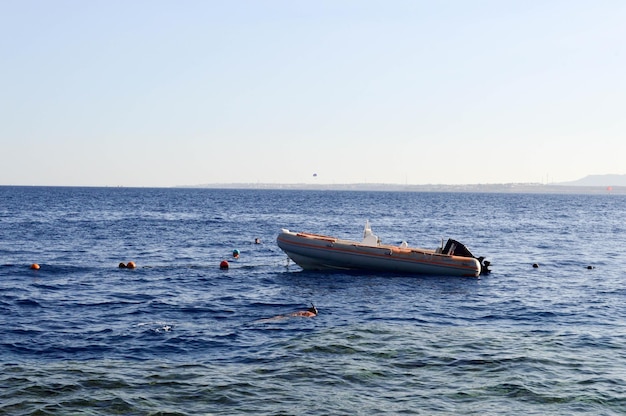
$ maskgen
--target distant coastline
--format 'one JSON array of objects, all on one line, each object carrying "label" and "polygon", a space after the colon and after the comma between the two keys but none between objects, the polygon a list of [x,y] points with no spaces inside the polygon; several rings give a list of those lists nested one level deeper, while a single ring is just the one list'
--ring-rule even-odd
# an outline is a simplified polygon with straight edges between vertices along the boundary
[{"label": "distant coastline", "polygon": [[74,185],[0,185],[0,187],[50,187],[73,188],[120,188],[189,189],[240,189],[263,190],[297,190],[362,191],[401,192],[437,192],[512,193],[553,194],[626,194],[626,175],[590,175],[577,181],[544,184],[540,183],[459,184],[450,185],[446,184],[422,184],[418,185],[383,183],[360,183],[326,184],[312,182],[306,183],[264,183],[260,182],[240,183],[212,183],[193,185],[155,186],[138,186]]},{"label": "distant coastline", "polygon": [[0,189],[4,187],[31,188],[94,188],[127,189],[139,188],[150,189],[233,189],[266,190],[323,191],[360,191],[383,192],[400,192],[485,193],[571,194],[609,194],[626,195],[626,186],[574,186],[551,184],[526,183],[490,184],[442,185],[411,185],[366,183],[344,184],[312,184],[300,183],[290,184],[268,183],[215,183],[213,184],[165,186],[132,186],[68,185],[64,186],[58,185],[0,185]]},{"label": "distant coastline", "polygon": [[366,191],[424,192],[471,192],[494,193],[533,193],[556,194],[626,194],[626,175],[612,174],[604,175],[589,175],[576,181],[544,184],[540,183],[518,183],[484,184],[447,185],[439,184],[413,185],[374,183],[332,184],[307,183],[291,184],[263,183],[225,183],[209,184],[184,187],[203,188],[234,189],[258,189],[315,190]]},{"label": "distant coastline", "polygon": [[181,188],[242,189],[292,190],[318,190],[341,191],[376,191],[399,192],[468,192],[491,193],[526,193],[549,194],[626,194],[626,186],[586,186],[528,183],[490,184],[444,185],[411,185],[366,183],[346,184],[308,184],[304,183],[296,184],[254,183],[217,183],[192,186],[181,186]]}]

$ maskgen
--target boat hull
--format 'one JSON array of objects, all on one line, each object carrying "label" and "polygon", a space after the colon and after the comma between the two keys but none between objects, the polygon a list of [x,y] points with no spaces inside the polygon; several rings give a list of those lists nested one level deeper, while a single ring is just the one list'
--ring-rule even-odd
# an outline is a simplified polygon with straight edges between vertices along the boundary
[{"label": "boat hull", "polygon": [[479,277],[481,269],[480,262],[474,258],[441,254],[431,250],[399,247],[387,245],[379,245],[371,246],[352,241],[305,233],[296,233],[284,229],[277,238],[277,244],[293,261],[305,270],[360,270],[410,274],[459,276]]}]

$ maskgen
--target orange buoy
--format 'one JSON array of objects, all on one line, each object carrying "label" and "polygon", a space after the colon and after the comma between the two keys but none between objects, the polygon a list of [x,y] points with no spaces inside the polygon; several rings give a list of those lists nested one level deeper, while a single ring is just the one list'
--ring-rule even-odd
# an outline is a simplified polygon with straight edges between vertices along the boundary
[{"label": "orange buoy", "polygon": [[127,263],[126,268],[132,269],[136,268],[136,266],[134,262],[131,261]]},{"label": "orange buoy", "polygon": [[229,264],[228,261],[224,260],[220,262],[220,269],[227,269],[229,268]]},{"label": "orange buoy", "polygon": [[40,268],[39,264],[35,263],[33,263],[30,267],[30,269],[37,270],[41,269]]}]

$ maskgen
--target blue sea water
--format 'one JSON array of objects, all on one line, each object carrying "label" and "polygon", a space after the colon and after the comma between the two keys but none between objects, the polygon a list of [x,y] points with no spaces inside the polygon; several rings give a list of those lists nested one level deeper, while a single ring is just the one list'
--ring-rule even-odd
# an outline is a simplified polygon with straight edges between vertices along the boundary
[{"label": "blue sea water", "polygon": [[[626,197],[618,195],[558,195],[181,189],[0,187],[0,415],[221,415],[248,414],[289,415],[369,415],[373,414],[474,415],[524,414],[603,415],[626,414]],[[454,237],[492,262],[492,273],[479,279],[363,273],[304,272],[281,252],[274,241],[281,228],[360,239],[366,218],[383,241],[436,249],[443,238]],[[314,318],[270,319],[306,308],[313,302],[321,312]],[[135,261],[137,269],[119,269],[119,262]],[[228,270],[218,269],[222,259],[231,262]],[[240,251],[240,259],[231,258],[234,248]]]}]

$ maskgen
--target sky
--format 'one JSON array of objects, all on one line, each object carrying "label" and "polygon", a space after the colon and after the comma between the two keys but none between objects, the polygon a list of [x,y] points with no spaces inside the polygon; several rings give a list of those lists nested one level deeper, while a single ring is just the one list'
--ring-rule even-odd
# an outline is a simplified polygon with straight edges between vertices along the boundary
[{"label": "sky", "polygon": [[590,174],[626,174],[626,2],[622,0],[379,0],[257,0],[251,1],[171,0],[0,0],[0,185],[164,187],[224,183],[348,184],[353,183],[426,184],[546,183],[576,180]]}]

